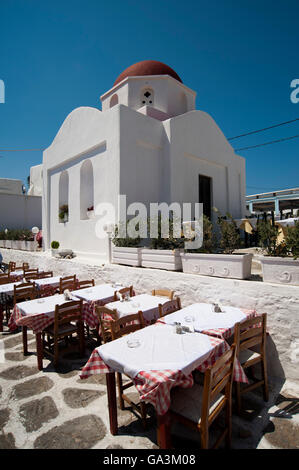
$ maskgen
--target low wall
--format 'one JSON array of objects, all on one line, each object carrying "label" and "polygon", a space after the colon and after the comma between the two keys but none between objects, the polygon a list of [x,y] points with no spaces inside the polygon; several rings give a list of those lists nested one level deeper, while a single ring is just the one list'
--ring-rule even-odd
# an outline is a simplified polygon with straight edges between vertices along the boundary
[{"label": "low wall", "polygon": [[35,226],[42,228],[42,197],[38,196],[31,196],[25,195],[0,193],[0,229],[2,230],[6,228],[11,229],[19,229],[26,228],[30,229]]},{"label": "low wall", "polygon": [[183,306],[197,302],[221,302],[229,305],[251,309],[256,309],[258,313],[268,312],[268,330],[269,334],[267,342],[268,373],[270,377],[281,379],[285,378],[299,384],[299,324],[298,320],[299,310],[299,287],[274,284],[256,281],[246,281],[203,276],[146,268],[138,268],[109,264],[101,266],[94,266],[80,263],[76,258],[69,260],[61,260],[53,258],[44,253],[29,253],[13,250],[2,249],[3,262],[15,261],[19,264],[24,261],[30,262],[30,267],[39,267],[40,269],[51,270],[58,275],[76,274],[80,280],[94,278],[97,283],[115,281],[128,285],[133,285],[137,293],[148,292],[156,288],[169,288],[176,291],[181,298]]}]

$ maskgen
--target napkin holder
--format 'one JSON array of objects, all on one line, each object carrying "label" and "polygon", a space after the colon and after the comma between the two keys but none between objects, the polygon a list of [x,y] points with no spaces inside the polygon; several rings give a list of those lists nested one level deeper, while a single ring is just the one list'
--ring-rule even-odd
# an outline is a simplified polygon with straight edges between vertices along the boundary
[{"label": "napkin holder", "polygon": [[67,300],[72,300],[72,296],[70,291],[67,289],[66,289],[63,294],[64,295],[64,299]]},{"label": "napkin holder", "polygon": [[220,307],[216,302],[214,305],[213,303],[214,307],[214,312],[218,313],[222,313],[222,311]]}]

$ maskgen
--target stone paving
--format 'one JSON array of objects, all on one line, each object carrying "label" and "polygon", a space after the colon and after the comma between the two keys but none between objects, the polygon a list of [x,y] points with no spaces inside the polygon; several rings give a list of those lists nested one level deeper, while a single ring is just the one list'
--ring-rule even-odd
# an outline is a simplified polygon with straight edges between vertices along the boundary
[{"label": "stone paving", "polygon": [[[150,410],[147,429],[143,430],[140,420],[128,410],[118,412],[119,436],[110,436],[105,379],[105,375],[96,375],[84,380],[79,379],[80,369],[87,361],[95,345],[93,341],[88,342],[85,358],[79,358],[75,344],[63,355],[59,366],[56,371],[49,360],[44,359],[44,370],[39,372],[36,365],[35,338],[29,333],[29,355],[24,357],[22,350],[22,333],[9,334],[6,327],[4,333],[0,334],[0,339],[5,345],[5,361],[0,364],[0,449],[28,448],[45,449],[112,449],[157,448],[154,409]],[[249,394],[244,401],[244,410],[241,417],[233,415],[233,448],[243,449],[264,448],[275,448],[290,449],[299,447],[299,422],[298,415],[299,405],[296,396],[296,387],[289,383],[270,382],[270,401],[265,404],[259,391]],[[172,442],[175,449],[192,448],[199,448],[198,436],[175,424],[172,430]],[[212,438],[217,435],[217,428],[211,432]]]}]

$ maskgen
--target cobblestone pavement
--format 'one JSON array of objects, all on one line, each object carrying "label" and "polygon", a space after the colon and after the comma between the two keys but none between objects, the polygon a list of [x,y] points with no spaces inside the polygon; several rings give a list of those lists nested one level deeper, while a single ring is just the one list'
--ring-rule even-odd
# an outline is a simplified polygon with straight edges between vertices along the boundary
[{"label": "cobblestone pavement", "polygon": [[[29,356],[24,356],[22,350],[22,333],[10,334],[4,326],[4,332],[0,334],[0,343],[4,344],[4,360],[0,364],[0,449],[24,448],[49,449],[85,449],[89,448],[102,449],[131,449],[138,448],[157,449],[154,409],[150,412],[147,429],[143,430],[140,420],[128,410],[118,412],[119,436],[110,436],[105,379],[105,375],[97,375],[84,380],[79,379],[80,368],[86,363],[95,344],[90,342],[84,358],[79,358],[75,343],[70,351],[62,353],[62,360],[56,371],[49,360],[44,359],[44,371],[38,371],[36,364],[35,337],[29,333]],[[259,392],[249,394],[244,401],[244,410],[241,418],[233,414],[233,448],[280,448],[287,449],[299,447],[299,435],[298,402],[296,386],[292,384],[270,382],[270,401],[265,405]],[[173,446],[178,449],[189,448],[199,448],[198,436],[176,425],[172,430],[172,438]],[[217,435],[217,429],[212,430],[212,437]]]}]

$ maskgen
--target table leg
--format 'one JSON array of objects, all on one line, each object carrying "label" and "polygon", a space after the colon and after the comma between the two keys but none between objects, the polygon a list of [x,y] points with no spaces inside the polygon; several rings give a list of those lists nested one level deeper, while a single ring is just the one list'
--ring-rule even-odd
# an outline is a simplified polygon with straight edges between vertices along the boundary
[{"label": "table leg", "polygon": [[158,446],[162,449],[171,449],[171,445],[170,424],[170,413],[168,412],[163,415],[157,415],[157,442]]},{"label": "table leg", "polygon": [[112,435],[116,435],[118,433],[117,412],[116,389],[115,376],[115,372],[110,372],[112,373],[106,373],[107,396],[108,396],[109,419],[110,423],[110,431]]},{"label": "table leg", "polygon": [[38,369],[41,370],[43,369],[43,354],[42,339],[42,335],[41,333],[37,333],[36,336],[36,343],[37,357],[37,361]]},{"label": "table leg", "polygon": [[0,332],[3,332],[3,307],[1,303],[0,306]]},{"label": "table leg", "polygon": [[23,354],[26,355],[28,354],[28,349],[27,332],[27,326],[22,326],[22,330],[23,346]]}]

